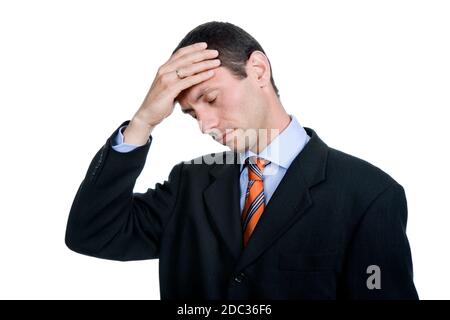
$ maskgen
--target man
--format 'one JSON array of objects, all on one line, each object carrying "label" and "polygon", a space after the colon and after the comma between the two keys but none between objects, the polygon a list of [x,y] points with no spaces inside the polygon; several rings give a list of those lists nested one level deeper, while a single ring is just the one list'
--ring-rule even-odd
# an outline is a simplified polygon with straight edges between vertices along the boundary
[{"label": "man", "polygon": [[[219,299],[417,299],[410,250],[406,234],[407,206],[404,190],[394,179],[373,165],[327,146],[313,129],[303,128],[295,117],[287,114],[282,105],[272,75],[270,63],[259,43],[242,29],[229,23],[209,22],[199,26],[186,35],[167,62],[160,67],[153,83],[141,106],[130,121],[126,121],[118,127],[95,156],[73,202],[67,226],[66,245],[78,253],[121,261],[160,258],[160,287],[162,299],[188,298]],[[171,114],[177,101],[184,112],[198,119],[202,131],[230,148],[229,152],[201,157],[188,162],[181,162],[173,168],[167,181],[144,193],[132,193],[135,182],[144,166],[152,140],[151,131],[165,118]]]}]

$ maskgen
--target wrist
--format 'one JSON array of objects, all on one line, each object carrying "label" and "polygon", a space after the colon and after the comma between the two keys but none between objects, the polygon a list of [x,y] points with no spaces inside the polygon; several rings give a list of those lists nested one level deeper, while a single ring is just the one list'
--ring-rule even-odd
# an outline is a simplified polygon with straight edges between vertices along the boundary
[{"label": "wrist", "polygon": [[127,144],[142,145],[146,144],[154,127],[139,119],[140,118],[133,117],[126,128],[123,132],[124,139],[123,142]]}]

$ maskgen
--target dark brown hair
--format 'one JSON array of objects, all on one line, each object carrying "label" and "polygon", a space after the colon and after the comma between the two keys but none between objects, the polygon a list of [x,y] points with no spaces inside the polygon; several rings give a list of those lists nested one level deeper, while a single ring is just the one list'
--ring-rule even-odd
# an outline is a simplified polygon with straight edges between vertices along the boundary
[{"label": "dark brown hair", "polygon": [[[208,45],[208,49],[215,49],[219,51],[218,57],[221,61],[221,66],[225,67],[234,75],[240,79],[246,78],[247,74],[245,69],[245,65],[253,51],[258,50],[266,54],[260,44],[248,33],[239,27],[227,22],[222,22],[212,21],[200,25],[193,29],[184,37],[172,53],[183,47],[199,42],[206,42]],[[272,69],[270,65],[271,79],[271,83],[276,94],[279,98],[279,93],[273,78]]]}]

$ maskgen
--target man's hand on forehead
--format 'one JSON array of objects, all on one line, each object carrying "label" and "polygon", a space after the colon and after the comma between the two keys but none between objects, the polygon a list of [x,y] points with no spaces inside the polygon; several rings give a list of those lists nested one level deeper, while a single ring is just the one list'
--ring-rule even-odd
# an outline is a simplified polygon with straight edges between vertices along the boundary
[{"label": "man's hand on forehead", "polygon": [[171,55],[167,62],[159,67],[154,80],[142,104],[131,120],[129,125],[124,132],[126,142],[131,143],[145,143],[151,130],[173,112],[175,104],[185,97],[186,90],[213,77],[216,68],[220,67],[220,60],[217,58],[220,53],[216,50],[207,49],[207,45],[204,41],[180,48]]}]

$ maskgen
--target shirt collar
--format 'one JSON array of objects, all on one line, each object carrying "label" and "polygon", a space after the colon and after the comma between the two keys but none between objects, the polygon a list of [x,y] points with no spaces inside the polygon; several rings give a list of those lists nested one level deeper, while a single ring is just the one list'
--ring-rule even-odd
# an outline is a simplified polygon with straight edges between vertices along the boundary
[{"label": "shirt collar", "polygon": [[271,163],[275,164],[283,168],[287,169],[295,158],[303,148],[307,141],[307,134],[305,130],[298,121],[294,115],[290,115],[291,120],[289,124],[280,134],[276,136],[266,148],[258,155],[251,151],[247,150],[239,154],[241,166],[241,172],[246,158],[253,156],[257,156],[265,159],[271,161]]}]

